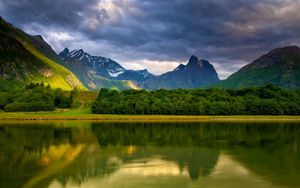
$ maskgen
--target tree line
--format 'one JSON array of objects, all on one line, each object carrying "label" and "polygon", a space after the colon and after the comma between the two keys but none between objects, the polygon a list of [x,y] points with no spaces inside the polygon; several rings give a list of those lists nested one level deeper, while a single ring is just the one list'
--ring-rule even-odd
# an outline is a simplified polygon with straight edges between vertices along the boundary
[{"label": "tree line", "polygon": [[101,89],[97,98],[92,106],[92,112],[98,114],[142,114],[173,115],[300,115],[300,90],[288,90],[269,84],[262,87],[252,87],[240,89],[220,89],[216,88],[204,89],[199,89],[183,90],[185,89],[167,90],[163,89],[150,91],[140,90],[128,90],[119,92],[115,90]]},{"label": "tree line", "polygon": [[0,92],[0,110],[7,112],[16,112],[21,111],[25,112],[44,111],[52,111],[58,108],[70,108],[73,102],[74,102],[74,98],[78,91],[75,88],[72,92],[67,92],[60,89],[52,89],[49,84],[46,86],[42,83],[31,83],[24,88],[16,91],[12,91]]}]

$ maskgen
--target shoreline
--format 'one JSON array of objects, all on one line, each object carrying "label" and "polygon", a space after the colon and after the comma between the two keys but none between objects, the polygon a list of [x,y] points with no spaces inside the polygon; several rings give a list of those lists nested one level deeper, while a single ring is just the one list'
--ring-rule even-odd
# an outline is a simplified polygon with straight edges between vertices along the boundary
[{"label": "shoreline", "polygon": [[68,120],[89,121],[101,121],[105,122],[110,121],[141,122],[288,122],[300,122],[300,116],[262,116],[264,115],[252,116],[231,115],[229,116],[201,116],[179,115],[110,115],[88,114],[77,114],[59,113],[39,112],[35,113],[29,112],[27,113],[23,112],[18,113],[0,113],[0,121],[38,121],[59,120],[70,121]]}]

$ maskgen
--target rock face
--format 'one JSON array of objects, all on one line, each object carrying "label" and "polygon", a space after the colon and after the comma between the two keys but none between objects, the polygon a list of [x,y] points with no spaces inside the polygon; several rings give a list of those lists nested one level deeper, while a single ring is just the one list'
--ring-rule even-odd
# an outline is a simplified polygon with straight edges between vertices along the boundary
[{"label": "rock face", "polygon": [[140,80],[145,77],[138,71],[128,71],[115,61],[114,61],[109,58],[98,56],[93,56],[83,51],[82,49],[70,51],[67,47],[59,54],[61,64],[74,72],[80,79],[84,84],[87,87],[91,90],[97,90],[101,88],[113,88],[121,90],[134,88],[138,88],[134,81]]},{"label": "rock face", "polygon": [[218,75],[212,64],[205,60],[200,60],[195,56],[191,56],[189,60],[187,66],[182,64],[172,71],[166,73],[149,79],[143,82],[143,86],[147,89],[156,89],[163,88],[167,89],[186,88],[186,89],[190,88],[194,88],[205,87],[215,83],[219,81]]},{"label": "rock face", "polygon": [[80,70],[82,73],[84,70],[89,72],[93,72],[97,75],[108,79],[117,80],[130,80],[138,82],[146,80],[154,76],[146,70],[127,70],[115,61],[105,57],[97,56],[93,56],[83,51],[82,49],[78,50],[69,51],[66,47],[59,55],[65,66],[75,70],[76,65],[80,69],[75,71],[77,72]]},{"label": "rock face", "polygon": [[220,82],[217,86],[228,88],[238,88],[252,86],[260,86],[265,85],[269,83],[279,86],[292,89],[300,87],[300,51],[299,47],[295,46],[288,46],[286,47],[273,49],[268,53],[262,56],[253,62],[245,66],[225,80]]},{"label": "rock face", "polygon": [[114,78],[123,73],[124,73],[125,69],[120,65],[116,62],[108,58],[103,57],[99,56],[93,56],[85,52],[82,49],[70,51],[66,47],[59,55],[67,67],[70,67],[79,66],[80,70],[81,71],[86,70],[93,71],[99,76],[101,76],[107,78]]},{"label": "rock face", "polygon": [[119,74],[116,78],[116,79],[121,80],[132,80],[138,83],[139,83],[152,78],[155,77],[153,74],[149,73],[147,69],[143,69],[145,70],[126,70],[121,74]]}]

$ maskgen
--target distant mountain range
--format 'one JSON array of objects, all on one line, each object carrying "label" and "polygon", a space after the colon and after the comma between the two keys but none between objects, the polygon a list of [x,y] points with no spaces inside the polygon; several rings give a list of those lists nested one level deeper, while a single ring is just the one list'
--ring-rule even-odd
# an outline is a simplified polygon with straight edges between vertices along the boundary
[{"label": "distant mountain range", "polygon": [[117,63],[109,58],[98,56],[93,56],[83,51],[82,49],[70,51],[66,48],[61,52],[59,54],[61,64],[73,71],[89,89],[94,90],[104,87],[122,89],[139,88],[136,83],[152,77],[153,75],[146,70],[136,71],[131,70],[127,70]]},{"label": "distant mountain range", "polygon": [[210,85],[219,81],[218,76],[213,66],[208,61],[202,60],[199,61],[197,57],[193,56],[190,58],[189,62],[186,66],[181,64],[180,66],[173,71],[157,76],[150,73],[146,70],[127,70],[115,61],[111,60],[111,59],[99,56],[93,56],[83,51],[82,49],[70,51],[66,48],[61,52],[59,54],[62,64],[63,65],[73,71],[88,88],[93,90],[105,86],[98,80],[107,79],[113,81],[116,85],[117,81],[124,81],[131,82],[131,86],[146,89],[156,89],[163,88],[167,89],[186,88],[196,88]]},{"label": "distant mountain range", "polygon": [[146,70],[128,70],[123,67],[117,62],[109,58],[90,55],[81,49],[70,51],[67,47],[57,55],[53,49],[40,35],[34,36],[28,35],[23,31],[12,26],[0,17],[0,90],[3,91],[20,87],[31,82],[43,82],[50,85],[54,88],[61,88],[65,90],[70,90],[76,87],[81,90],[98,90],[101,88],[106,88],[122,90],[127,89],[167,89],[186,88],[184,89],[207,87],[238,88],[252,86],[260,86],[270,83],[287,88],[300,88],[300,49],[295,46],[286,47],[275,49],[242,68],[225,80],[220,81],[217,73],[212,64],[205,60],[200,60],[195,56],[191,56],[186,66],[182,64],[172,71],[157,76],[152,74]]}]

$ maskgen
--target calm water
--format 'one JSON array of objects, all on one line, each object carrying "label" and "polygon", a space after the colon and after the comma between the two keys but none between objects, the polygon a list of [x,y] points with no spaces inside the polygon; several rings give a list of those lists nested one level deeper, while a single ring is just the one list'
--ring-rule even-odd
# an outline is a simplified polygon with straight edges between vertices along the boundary
[{"label": "calm water", "polygon": [[136,188],[151,187],[175,188],[196,187],[261,188],[300,187],[300,124],[267,123],[261,124],[219,123],[107,123],[80,122],[56,122],[52,123],[36,123],[32,124],[10,123],[0,123],[0,188],[36,187],[65,188],[81,187],[86,188],[103,187],[108,188],[113,187],[117,188],[128,187]]}]

